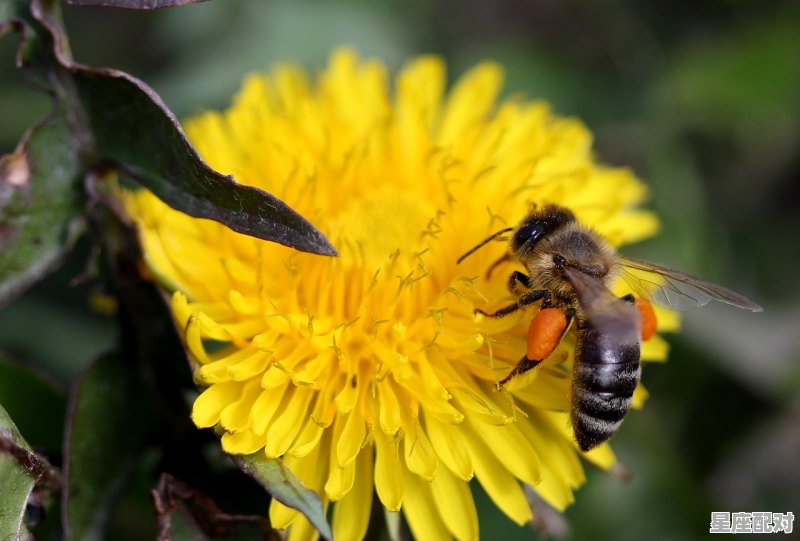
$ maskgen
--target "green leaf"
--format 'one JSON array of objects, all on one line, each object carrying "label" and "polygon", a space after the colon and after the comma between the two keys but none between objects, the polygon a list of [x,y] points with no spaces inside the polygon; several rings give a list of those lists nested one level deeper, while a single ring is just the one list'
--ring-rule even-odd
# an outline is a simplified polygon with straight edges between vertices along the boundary
[{"label": "green leaf", "polygon": [[0,260],[0,304],[7,302],[20,294],[45,275],[55,270],[63,261],[79,228],[79,224],[73,220],[83,209],[75,186],[81,175],[81,167],[70,141],[70,130],[61,118],[56,117],[30,130],[13,153],[0,157],[0,252],[3,256]]},{"label": "green leaf", "polygon": [[0,540],[8,540],[29,539],[29,534],[24,524],[25,511],[33,490],[37,483],[44,481],[53,486],[58,482],[58,473],[48,462],[32,451],[5,410],[0,405]]},{"label": "green leaf", "polygon": [[55,92],[70,112],[75,141],[81,144],[80,152],[91,168],[110,167],[121,171],[142,184],[175,209],[195,217],[215,220],[238,232],[305,251],[325,255],[336,255],[336,250],[323,235],[304,218],[274,196],[257,188],[236,183],[232,177],[223,175],[209,167],[199,156],[186,137],[177,120],[153,90],[140,80],[117,70],[92,68],[72,62],[65,52],[60,20],[57,13],[43,5],[43,0],[32,0],[32,14],[46,28],[55,44],[51,51],[57,64],[52,67],[51,81],[55,86]]},{"label": "green leaf", "polygon": [[[22,293],[34,283],[61,265],[78,230],[78,223],[74,219],[83,209],[76,186],[84,173],[72,142],[72,131],[60,114],[63,109],[56,107],[52,115],[27,131],[13,153],[0,157],[0,254],[0,304],[5,303]],[[44,43],[37,35],[32,23],[28,2],[21,0],[0,0],[0,37],[12,29],[22,34],[17,55],[17,64],[41,67],[48,55],[43,54]],[[28,70],[29,78],[48,87],[38,68]]]},{"label": "green leaf", "polygon": [[[14,27],[25,35],[24,44],[20,49],[19,60],[28,70],[30,78],[55,94],[69,121],[72,154],[62,168],[74,177],[76,172],[81,176],[91,169],[113,168],[139,182],[175,209],[195,217],[215,220],[241,233],[309,252],[336,256],[336,250],[316,228],[279,199],[257,188],[242,185],[210,168],[197,154],[175,118],[152,89],[127,73],[109,69],[95,69],[75,63],[69,58],[56,3],[31,0],[31,12],[22,9],[23,0],[0,0],[0,33]],[[19,150],[3,161],[2,178],[5,191],[31,177]],[[32,271],[7,286],[9,298],[37,279],[55,264],[33,266]],[[13,234],[21,229],[15,226],[7,233],[0,232],[8,245],[18,242]],[[48,169],[57,164],[48,163]]]},{"label": "green leaf", "polygon": [[278,501],[303,513],[322,536],[327,539],[332,539],[332,533],[319,497],[316,493],[306,487],[282,461],[275,459],[268,459],[259,453],[251,455],[232,457],[240,469],[259,483]]},{"label": "green leaf", "polygon": [[203,162],[186,138],[177,121],[153,91],[142,82],[124,73],[110,70],[96,70],[71,66],[71,72],[95,142],[94,153],[107,164],[122,171],[149,189],[170,206],[194,217],[211,219],[223,223],[235,231],[302,250],[327,255],[336,255],[335,249],[313,226],[279,199],[257,188],[236,183],[233,178],[216,172]]},{"label": "green leaf", "polygon": [[27,441],[37,448],[42,447],[60,456],[62,445],[66,399],[65,394],[53,380],[27,367],[12,361],[0,353],[0,402],[26,436]]},{"label": "green leaf", "polygon": [[116,498],[141,456],[149,435],[150,420],[155,416],[150,407],[152,401],[143,390],[145,386],[131,367],[125,364],[113,353],[101,357],[91,365],[73,389],[70,402],[65,457],[66,488],[62,501],[65,538],[84,540],[101,539],[106,520]]},{"label": "green leaf", "polygon": [[21,437],[15,425],[4,409],[0,405],[0,510],[0,540],[22,538],[28,535],[23,523],[24,515],[28,500],[35,484],[35,478],[27,471],[21,465],[11,454],[6,451],[6,446],[15,444],[29,451],[31,450]]},{"label": "green leaf", "polygon": [[67,0],[68,4],[79,6],[107,7],[143,10],[148,10],[159,9],[178,6],[207,1],[208,0]]}]

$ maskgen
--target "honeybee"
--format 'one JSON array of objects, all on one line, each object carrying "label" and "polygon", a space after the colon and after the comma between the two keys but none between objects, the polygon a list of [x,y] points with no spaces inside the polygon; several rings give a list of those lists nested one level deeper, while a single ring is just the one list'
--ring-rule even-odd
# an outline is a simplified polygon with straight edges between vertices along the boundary
[{"label": "honeybee", "polygon": [[[488,268],[487,275],[500,263],[516,258],[528,272],[514,271],[508,279],[508,288],[517,301],[492,313],[475,310],[486,317],[501,318],[540,301],[540,311],[532,320],[529,328],[526,353],[510,373],[498,382],[498,390],[512,378],[534,368],[551,354],[572,326],[576,327],[576,343],[571,388],[570,418],[576,441],[582,451],[587,451],[607,440],[617,431],[630,407],[632,396],[641,376],[640,343],[655,334],[656,320],[651,302],[673,309],[701,306],[713,299],[758,313],[763,308],[749,298],[723,287],[668,268],[622,257],[596,232],[578,223],[573,213],[566,208],[550,204],[530,212],[517,226],[503,229],[490,236],[458,259],[458,263],[492,240],[505,240],[504,234],[511,233],[508,252]],[[622,276],[638,297],[631,294],[618,298],[608,289],[615,276]]]}]

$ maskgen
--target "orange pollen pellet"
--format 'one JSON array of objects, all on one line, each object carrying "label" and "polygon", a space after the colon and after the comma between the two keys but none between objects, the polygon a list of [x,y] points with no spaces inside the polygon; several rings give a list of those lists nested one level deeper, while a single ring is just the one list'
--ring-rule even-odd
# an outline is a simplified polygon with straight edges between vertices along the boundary
[{"label": "orange pollen pellet", "polygon": [[641,315],[641,334],[642,340],[648,340],[656,333],[657,325],[657,320],[655,312],[650,302],[641,298],[636,298],[636,306]]},{"label": "orange pollen pellet", "polygon": [[566,316],[562,310],[555,308],[544,308],[538,313],[531,322],[528,332],[527,345],[527,353],[526,355],[529,360],[543,360],[551,354],[557,345],[567,325],[567,321]]}]

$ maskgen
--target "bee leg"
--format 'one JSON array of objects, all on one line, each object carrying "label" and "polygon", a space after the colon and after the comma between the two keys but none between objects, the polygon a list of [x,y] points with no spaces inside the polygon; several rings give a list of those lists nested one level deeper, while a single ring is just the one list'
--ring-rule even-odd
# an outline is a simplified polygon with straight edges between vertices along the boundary
[{"label": "bee leg", "polygon": [[[522,296],[526,290],[530,290],[531,286],[530,281],[530,277],[519,271],[514,271],[510,276],[507,285],[508,289],[513,295]],[[522,288],[519,288],[521,284]]]},{"label": "bee leg", "polygon": [[475,310],[475,314],[480,314],[486,317],[497,318],[501,318],[542,299],[550,295],[547,290],[534,290],[523,294],[516,303],[509,305],[498,310],[493,313],[488,313],[480,309]]},{"label": "bee leg", "polygon": [[528,333],[528,342],[526,355],[522,358],[510,373],[497,384],[498,390],[514,376],[523,374],[534,368],[545,359],[549,357],[559,344],[570,328],[577,312],[571,307],[563,311],[556,308],[543,308],[532,321]]},{"label": "bee leg", "polygon": [[499,390],[509,381],[515,376],[519,374],[523,374],[534,368],[543,361],[541,360],[531,360],[526,357],[528,356],[523,356],[521,360],[517,364],[508,375],[497,383],[497,390]]}]

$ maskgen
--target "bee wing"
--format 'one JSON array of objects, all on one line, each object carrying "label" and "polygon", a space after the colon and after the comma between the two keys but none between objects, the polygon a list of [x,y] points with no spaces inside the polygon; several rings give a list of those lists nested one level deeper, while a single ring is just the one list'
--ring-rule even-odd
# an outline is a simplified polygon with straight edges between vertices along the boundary
[{"label": "bee wing", "polygon": [[636,294],[656,304],[675,310],[683,310],[705,305],[712,300],[718,301],[755,312],[759,312],[763,310],[761,306],[745,296],[726,288],[703,280],[694,276],[653,264],[620,257],[619,261],[622,272],[622,277]]},{"label": "bee wing", "polygon": [[581,307],[585,313],[592,326],[603,334],[616,337],[619,341],[628,342],[638,341],[640,334],[641,316],[633,303],[624,301],[616,296],[598,279],[575,268],[566,266],[564,271],[575,292]]}]

